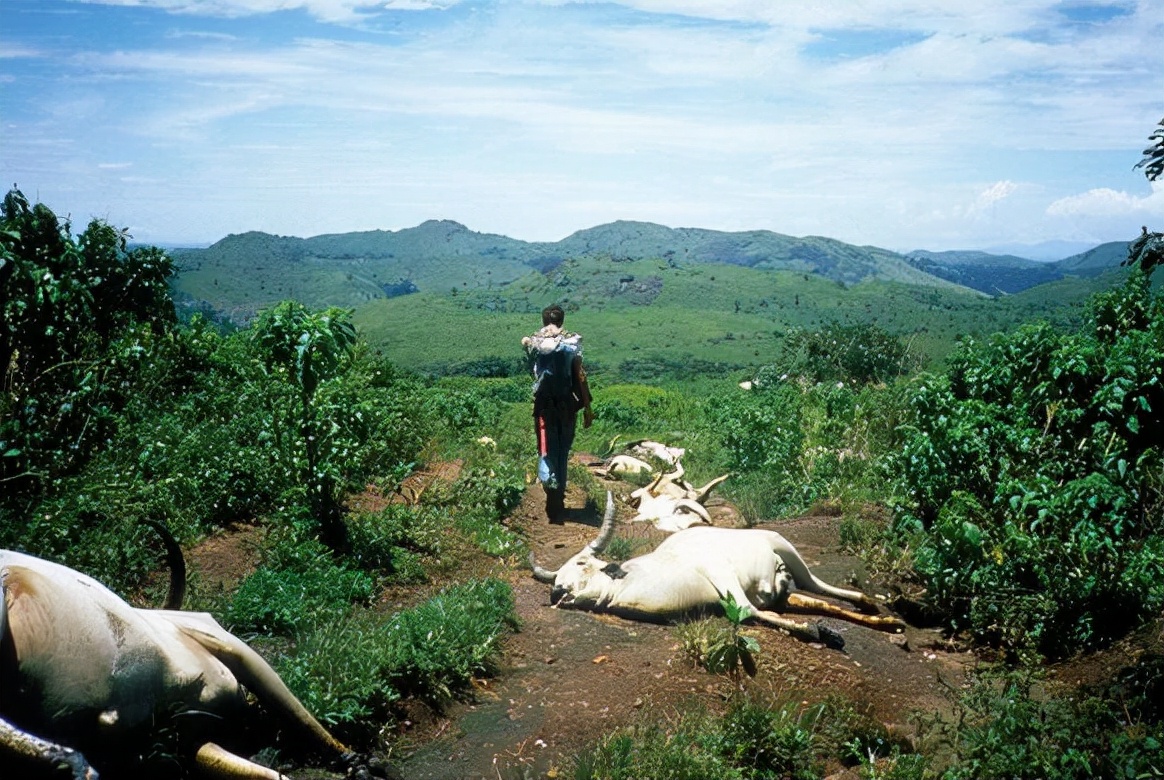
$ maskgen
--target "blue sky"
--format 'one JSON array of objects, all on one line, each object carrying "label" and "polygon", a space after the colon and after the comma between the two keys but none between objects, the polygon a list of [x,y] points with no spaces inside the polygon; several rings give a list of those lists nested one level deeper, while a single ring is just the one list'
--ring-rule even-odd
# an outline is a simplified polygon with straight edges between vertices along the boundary
[{"label": "blue sky", "polygon": [[0,0],[0,178],[82,226],[92,217],[105,218],[150,244],[206,243],[249,229],[294,236],[409,227],[428,219],[454,219],[477,231],[548,241],[615,219],[646,220],[671,226],[818,235],[894,249],[970,249],[1053,241],[1093,243],[1134,238],[1142,224],[1164,230],[1164,185],[1150,185],[1134,167],[1164,111],[1164,1],[1054,2],[1050,0],[627,0],[623,2],[395,0]]}]

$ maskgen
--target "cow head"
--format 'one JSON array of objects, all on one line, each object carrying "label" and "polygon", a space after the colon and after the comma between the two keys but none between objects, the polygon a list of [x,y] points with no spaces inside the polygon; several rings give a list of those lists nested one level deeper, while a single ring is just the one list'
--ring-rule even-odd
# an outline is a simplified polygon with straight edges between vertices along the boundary
[{"label": "cow head", "polygon": [[552,585],[551,603],[556,606],[593,607],[598,603],[611,580],[620,578],[622,571],[618,565],[609,563],[597,557],[607,545],[613,536],[615,525],[615,511],[612,494],[608,490],[606,510],[600,530],[596,538],[556,570],[548,570],[538,565],[531,551],[530,564],[536,580]]}]

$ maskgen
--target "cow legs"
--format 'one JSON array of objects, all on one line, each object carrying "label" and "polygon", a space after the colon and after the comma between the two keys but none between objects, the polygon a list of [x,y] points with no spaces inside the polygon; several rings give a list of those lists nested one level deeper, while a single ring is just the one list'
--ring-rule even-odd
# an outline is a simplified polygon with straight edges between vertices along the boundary
[{"label": "cow legs", "polygon": [[795,547],[781,536],[777,535],[778,542],[772,550],[779,558],[785,570],[791,575],[796,586],[800,590],[829,596],[847,601],[856,605],[863,611],[869,614],[876,614],[881,610],[877,600],[859,591],[841,588],[828,584],[813,574]]},{"label": "cow legs", "polygon": [[217,780],[286,780],[285,776],[274,770],[254,763],[229,752],[214,743],[207,742],[196,752],[196,763],[203,776]]},{"label": "cow legs", "polygon": [[317,746],[334,758],[342,757],[350,751],[333,737],[308,711],[261,656],[247,645],[220,627],[212,618],[195,613],[169,613],[172,619],[179,624],[184,632],[223,663],[235,676],[262,704],[291,721],[300,724],[314,740]]},{"label": "cow legs", "polygon": [[7,764],[19,762],[31,766],[42,765],[46,777],[54,768],[58,771],[65,770],[71,773],[74,780],[97,780],[98,774],[89,764],[81,753],[69,748],[34,736],[17,728],[4,719],[0,717],[0,758],[4,759],[1,763]]},{"label": "cow legs", "polygon": [[833,630],[822,624],[801,623],[769,611],[754,609],[751,616],[769,625],[787,632],[795,638],[808,642],[819,642],[833,649],[843,649],[845,643],[843,637]]},{"label": "cow legs", "polygon": [[786,606],[793,609],[836,617],[880,630],[893,631],[901,631],[905,625],[900,619],[891,616],[873,615],[857,612],[799,592],[792,592],[786,596]]}]

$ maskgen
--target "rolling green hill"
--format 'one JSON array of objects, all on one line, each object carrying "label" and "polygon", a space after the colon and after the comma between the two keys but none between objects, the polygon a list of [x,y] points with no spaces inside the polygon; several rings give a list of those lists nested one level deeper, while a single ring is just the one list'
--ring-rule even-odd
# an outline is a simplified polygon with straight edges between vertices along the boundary
[{"label": "rolling green hill", "polygon": [[1120,265],[1128,256],[1128,242],[1109,242],[1100,245],[1086,252],[1063,259],[1055,264],[1064,274],[1085,277],[1096,277]]},{"label": "rolling green hill", "polygon": [[220,312],[235,322],[247,322],[259,309],[286,298],[295,298],[313,306],[334,305],[356,307],[370,301],[419,292],[444,293],[499,289],[533,271],[552,273],[566,261],[588,258],[625,262],[655,260],[672,267],[698,265],[732,265],[769,270],[801,271],[851,285],[868,280],[899,281],[921,286],[948,288],[954,284],[911,266],[901,255],[873,247],[858,247],[822,237],[795,238],[766,231],[731,233],[694,229],[673,229],[648,223],[618,222],[580,231],[557,243],[532,243],[473,231],[452,221],[431,221],[400,231],[370,231],[300,239],[253,232],[229,236],[205,249],[177,249],[172,252],[180,272],[175,288],[184,302]]},{"label": "rolling green hill", "polygon": [[[816,329],[831,323],[872,323],[907,339],[913,349],[940,361],[962,334],[985,335],[1034,318],[1073,321],[1083,298],[1112,280],[1096,273],[1121,261],[1126,245],[1113,243],[1055,265],[977,253],[913,253],[909,256],[817,237],[794,238],[766,231],[731,233],[621,221],[578,232],[557,243],[533,243],[477,232],[451,221],[430,221],[406,230],[336,234],[304,239],[249,233],[230,236],[204,250],[174,250],[179,273],[174,286],[178,302],[244,324],[261,308],[291,297],[313,307],[334,305],[356,309],[355,319],[375,346],[403,367],[432,372],[506,373],[515,369],[519,338],[539,326],[538,312],[549,302],[561,302],[571,313],[570,326],[586,334],[590,364],[624,377],[693,373],[695,368],[746,373],[777,358],[785,335],[794,328]],[[1020,293],[993,298],[971,288],[989,284]],[[1048,269],[1050,283],[1029,287],[1042,268]]]},{"label": "rolling green hill", "polygon": [[907,261],[916,268],[956,283],[991,294],[1013,294],[1035,286],[1063,278],[1066,274],[1059,264],[1034,261],[1011,255],[996,255],[983,252],[961,251],[931,252],[915,251],[906,256]]},{"label": "rolling green hill", "polygon": [[784,339],[795,328],[816,329],[833,322],[872,323],[904,339],[912,348],[935,362],[941,361],[962,335],[984,336],[1039,317],[1063,324],[1077,320],[1082,301],[1102,283],[1097,280],[1063,280],[1050,296],[1030,292],[994,299],[959,287],[924,287],[893,281],[870,280],[849,286],[816,275],[724,265],[671,266],[659,261],[615,261],[608,258],[566,261],[548,274],[532,272],[501,290],[478,290],[449,295],[426,293],[370,302],[356,309],[355,319],[364,334],[394,362],[409,368],[436,373],[519,363],[519,339],[540,325],[540,309],[549,302],[559,302],[569,311],[567,326],[584,334],[587,359],[596,372],[623,379],[705,372],[737,372],[742,376],[777,359]]}]

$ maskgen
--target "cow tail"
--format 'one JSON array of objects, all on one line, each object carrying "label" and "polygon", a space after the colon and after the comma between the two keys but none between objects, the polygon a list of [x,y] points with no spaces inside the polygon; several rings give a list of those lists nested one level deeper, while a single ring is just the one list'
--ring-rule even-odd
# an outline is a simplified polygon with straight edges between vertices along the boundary
[{"label": "cow tail", "polygon": [[187,583],[187,571],[183,553],[178,542],[170,530],[161,522],[151,519],[142,519],[140,523],[152,528],[159,534],[166,551],[166,559],[170,572],[170,586],[163,609],[172,610],[181,610],[184,599]]}]

